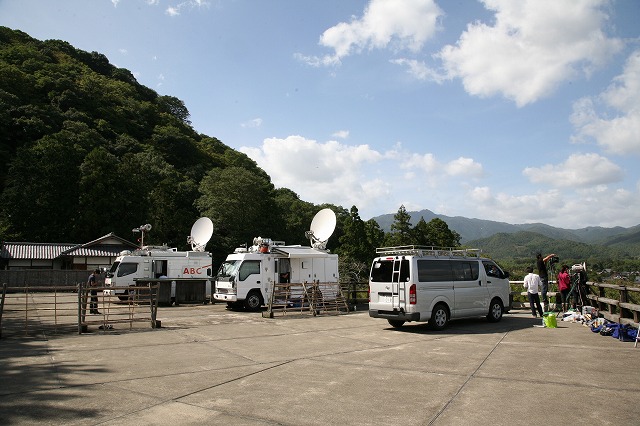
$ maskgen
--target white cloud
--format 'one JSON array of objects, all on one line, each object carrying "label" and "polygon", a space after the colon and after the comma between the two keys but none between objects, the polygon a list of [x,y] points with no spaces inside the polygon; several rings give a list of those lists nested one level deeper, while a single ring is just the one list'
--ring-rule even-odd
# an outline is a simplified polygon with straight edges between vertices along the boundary
[{"label": "white cloud", "polygon": [[404,169],[419,169],[429,175],[443,174],[447,176],[453,176],[482,177],[483,173],[483,169],[482,165],[469,158],[461,157],[447,163],[442,163],[437,160],[433,154],[429,153],[425,154],[412,154],[400,165]]},{"label": "white cloud", "polygon": [[436,71],[429,67],[423,62],[418,61],[414,59],[401,58],[397,59],[390,60],[390,62],[397,65],[404,66],[408,69],[409,74],[413,75],[417,80],[431,81],[440,84],[446,80],[446,76]]},{"label": "white cloud", "polygon": [[349,133],[351,133],[347,130],[340,130],[336,132],[331,136],[342,139],[346,139],[349,137]]},{"label": "white cloud", "polygon": [[551,187],[560,188],[564,187],[571,188],[579,187],[583,188],[609,184],[621,181],[624,176],[623,170],[617,165],[606,158],[594,153],[588,154],[573,154],[563,163],[556,165],[545,165],[539,168],[529,167],[524,169],[523,173],[531,182],[543,184],[547,185]]},{"label": "white cloud", "polygon": [[323,57],[296,55],[297,59],[314,66],[327,66],[339,64],[344,57],[367,50],[391,48],[395,50],[407,49],[415,52],[420,50],[426,41],[432,37],[438,28],[438,20],[444,14],[433,0],[371,0],[360,18],[352,17],[351,22],[342,22],[326,30],[320,37],[320,45],[332,49],[334,53]]},{"label": "white cloud", "polygon": [[[622,155],[629,154],[640,155],[640,101],[640,50],[636,50],[627,59],[623,72],[613,80],[612,84],[597,99],[583,98],[574,103],[571,120],[577,131],[573,139],[574,142],[583,142],[592,138],[599,145],[609,152]],[[597,106],[601,109],[600,113],[596,111]]]},{"label": "white cloud", "polygon": [[541,222],[569,229],[581,228],[588,224],[596,223],[600,226],[608,227],[619,226],[636,226],[640,220],[639,215],[635,212],[640,211],[640,193],[637,189],[633,192],[625,189],[609,189],[598,187],[594,189],[580,189],[576,191],[562,192],[556,189],[515,196],[502,193],[493,194],[489,188],[483,187],[478,187],[470,190],[467,198],[467,218],[474,213],[479,217],[489,217],[493,220],[516,224]]},{"label": "white cloud", "polygon": [[460,78],[467,92],[472,95],[486,97],[500,94],[513,101],[519,106],[524,106],[550,94],[563,82],[573,78],[581,72],[588,76],[592,69],[603,64],[622,47],[622,41],[606,37],[602,30],[608,18],[604,8],[610,3],[606,0],[576,0],[568,1],[546,0],[483,0],[485,7],[495,12],[495,23],[489,25],[480,22],[470,23],[455,45],[447,45],[437,54],[443,63],[449,78]]},{"label": "white cloud", "polygon": [[366,176],[365,171],[367,167],[384,159],[385,155],[373,150],[368,145],[349,146],[333,141],[321,143],[298,136],[289,136],[284,139],[273,138],[265,139],[261,148],[244,147],[239,150],[245,153],[270,175],[275,186],[290,188],[304,199],[314,203],[330,202],[349,207],[356,204],[359,208],[368,204],[370,200],[379,198],[389,189],[374,176]]},{"label": "white cloud", "polygon": [[248,128],[258,128],[262,125],[263,121],[261,118],[254,118],[256,119],[252,119],[243,123],[241,123],[241,127]]},{"label": "white cloud", "polygon": [[[207,7],[211,4],[205,0],[187,0],[181,2],[174,6],[168,6],[165,11],[166,14],[170,16],[177,16],[181,14],[182,9],[187,8],[187,7],[192,9],[194,8]],[[147,0],[148,4],[158,4],[158,0]]]},{"label": "white cloud", "polygon": [[283,139],[275,138],[265,139],[259,148],[244,147],[239,150],[245,153],[270,175],[275,186],[291,188],[303,199],[317,204],[329,202],[348,208],[355,204],[364,218],[370,211],[395,211],[402,203],[408,208],[422,209],[433,205],[434,200],[439,199],[443,201],[452,199],[447,194],[452,190],[458,194],[464,193],[459,186],[465,184],[465,179],[482,177],[482,166],[471,159],[462,157],[449,162],[439,162],[432,153],[418,154],[405,152],[399,143],[382,153],[366,145],[349,145],[335,141],[319,142],[299,136],[289,136]]},{"label": "white cloud", "polygon": [[483,174],[483,170],[482,165],[469,158],[459,157],[459,158],[450,162],[445,165],[445,170],[448,175],[453,176],[466,176],[481,177]]},{"label": "white cloud", "polygon": [[495,191],[485,184],[468,184],[483,179],[483,167],[471,158],[461,157],[451,161],[439,161],[433,153],[409,153],[398,144],[383,153],[366,145],[349,145],[335,141],[320,142],[299,136],[289,136],[283,139],[275,138],[265,139],[259,148],[244,147],[239,150],[245,153],[270,175],[275,186],[291,188],[303,199],[316,204],[331,203],[348,208],[355,204],[365,220],[382,212],[395,213],[402,203],[410,211],[439,208],[436,213],[484,218],[511,223],[540,222],[566,228],[578,228],[592,224],[603,226],[634,226],[640,222],[640,184],[632,191],[611,186],[622,178],[622,170],[604,157],[594,154],[575,154],[561,164],[525,169],[524,174],[537,184],[544,184],[543,190],[514,194]]}]

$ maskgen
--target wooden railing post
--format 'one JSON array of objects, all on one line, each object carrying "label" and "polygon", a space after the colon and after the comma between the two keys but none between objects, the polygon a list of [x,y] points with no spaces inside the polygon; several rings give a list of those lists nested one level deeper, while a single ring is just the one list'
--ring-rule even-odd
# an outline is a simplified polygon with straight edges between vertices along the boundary
[{"label": "wooden railing post", "polygon": [[0,301],[0,339],[2,336],[2,316],[4,308],[4,304],[6,295],[7,284],[3,282],[2,289],[2,295]]}]

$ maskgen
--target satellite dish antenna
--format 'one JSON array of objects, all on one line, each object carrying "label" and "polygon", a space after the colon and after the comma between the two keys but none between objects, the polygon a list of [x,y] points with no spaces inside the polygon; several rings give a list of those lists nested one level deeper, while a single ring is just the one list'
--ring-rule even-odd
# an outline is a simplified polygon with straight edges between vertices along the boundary
[{"label": "satellite dish antenna", "polygon": [[331,209],[325,208],[317,213],[312,220],[310,231],[305,232],[306,237],[310,239],[311,245],[312,247],[324,250],[326,247],[326,243],[335,230],[336,224],[336,215]]},{"label": "satellite dish antenna", "polygon": [[201,252],[204,251],[206,245],[210,239],[213,233],[213,224],[211,220],[207,217],[201,217],[194,223],[192,227],[190,236],[187,238],[187,242],[191,244],[192,250]]}]

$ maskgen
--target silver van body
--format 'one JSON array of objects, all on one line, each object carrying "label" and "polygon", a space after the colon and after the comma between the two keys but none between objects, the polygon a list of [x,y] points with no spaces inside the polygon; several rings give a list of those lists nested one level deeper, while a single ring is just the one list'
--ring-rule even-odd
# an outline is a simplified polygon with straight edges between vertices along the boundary
[{"label": "silver van body", "polygon": [[493,260],[481,257],[479,250],[465,249],[459,250],[419,246],[379,247],[377,251],[378,256],[373,260],[369,280],[369,316],[376,318],[385,318],[393,327],[400,327],[406,322],[413,321],[428,322],[432,329],[443,329],[450,319],[485,316],[491,322],[499,321],[504,313],[510,310],[510,289],[508,275]]}]

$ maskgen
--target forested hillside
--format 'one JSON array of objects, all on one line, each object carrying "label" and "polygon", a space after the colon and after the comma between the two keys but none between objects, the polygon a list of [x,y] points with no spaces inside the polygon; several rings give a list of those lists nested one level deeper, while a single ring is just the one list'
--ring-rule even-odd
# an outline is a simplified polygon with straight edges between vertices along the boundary
[{"label": "forested hillside", "polygon": [[174,97],[158,95],[155,91],[139,84],[128,70],[114,67],[103,54],[87,53],[59,40],[38,41],[21,32],[0,27],[0,190],[2,197],[0,208],[0,239],[37,242],[85,242],[111,232],[130,239],[131,229],[145,223],[152,223],[151,243],[184,247],[193,220],[204,214],[213,219],[217,231],[212,245],[227,247],[250,241],[255,236],[282,232],[287,221],[287,234],[277,238],[301,241],[317,207],[302,201],[291,191],[274,189],[269,177],[246,156],[226,146],[216,138],[196,133],[190,124],[188,110],[182,101]]}]

